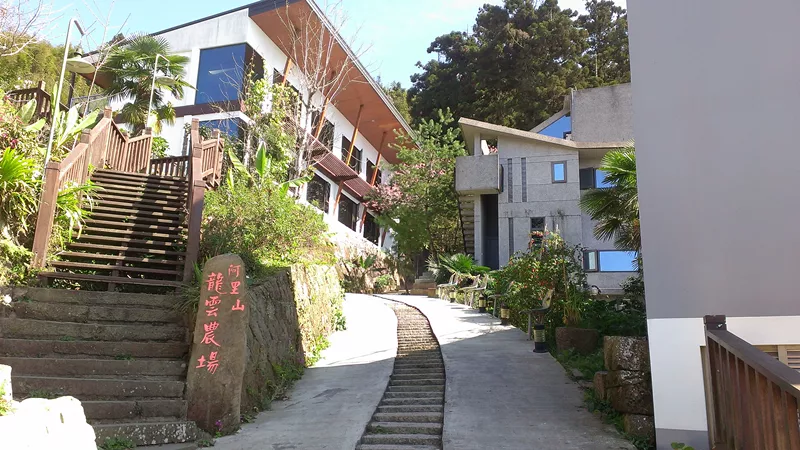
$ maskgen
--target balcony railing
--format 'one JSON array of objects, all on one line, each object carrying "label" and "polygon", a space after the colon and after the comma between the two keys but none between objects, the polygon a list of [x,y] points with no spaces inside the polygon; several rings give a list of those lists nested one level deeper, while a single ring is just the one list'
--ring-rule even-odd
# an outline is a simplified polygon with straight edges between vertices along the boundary
[{"label": "balcony railing", "polygon": [[798,422],[798,403],[800,399],[800,373],[728,331],[725,316],[706,316],[705,381],[710,445],[713,450],[800,450],[800,426]]}]

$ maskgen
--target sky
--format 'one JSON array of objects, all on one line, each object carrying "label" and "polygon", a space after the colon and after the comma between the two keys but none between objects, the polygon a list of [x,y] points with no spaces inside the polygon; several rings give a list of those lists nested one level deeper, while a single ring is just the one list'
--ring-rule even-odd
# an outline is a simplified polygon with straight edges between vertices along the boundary
[{"label": "sky", "polygon": [[[501,4],[503,0],[405,0],[401,2],[394,0],[341,0],[343,10],[348,19],[345,38],[349,39],[357,53],[363,53],[362,61],[374,77],[380,77],[382,82],[399,81],[405,87],[410,86],[410,76],[418,71],[417,62],[432,59],[426,50],[435,38],[454,30],[463,31],[470,30],[480,7],[486,3]],[[114,0],[111,11],[110,36],[121,30],[125,34],[140,32],[154,32],[251,3],[255,0]],[[83,48],[95,48],[102,40],[103,28],[99,23],[105,23],[112,0],[51,0],[55,8],[61,11],[63,25],[51,33],[50,41],[61,43],[65,37],[68,17],[77,16],[85,26],[93,31],[83,43]],[[561,7],[585,11],[584,0],[559,0]],[[616,0],[617,4],[625,7],[627,0]],[[318,4],[324,5],[326,0],[317,0]]]}]

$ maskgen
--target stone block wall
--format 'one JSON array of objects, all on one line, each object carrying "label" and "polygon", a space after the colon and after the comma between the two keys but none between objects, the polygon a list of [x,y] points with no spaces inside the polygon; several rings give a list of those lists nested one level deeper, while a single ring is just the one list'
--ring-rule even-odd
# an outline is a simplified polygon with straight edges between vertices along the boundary
[{"label": "stone block wall", "polygon": [[[383,250],[378,248],[368,241],[362,238],[352,237],[340,234],[333,237],[334,251],[337,260],[336,269],[348,292],[361,293],[376,293],[375,280],[382,275],[389,275],[391,282],[385,291],[395,291],[401,283],[394,258]],[[375,261],[373,265],[367,268],[359,267],[358,262],[371,257],[375,257]]]},{"label": "stone block wall", "polygon": [[280,271],[260,284],[249,287],[250,322],[247,337],[246,363],[242,393],[242,412],[251,412],[262,409],[267,406],[266,402],[280,384],[285,372],[301,368],[305,365],[306,357],[323,340],[334,331],[336,312],[341,309],[343,294],[336,269],[330,266],[303,266],[297,265]]},{"label": "stone block wall", "polygon": [[595,373],[594,382],[594,389],[597,397],[610,403],[613,408],[624,415],[623,426],[626,433],[632,436],[647,439],[654,443],[655,435],[654,410],[648,340],[646,338],[605,336],[604,341],[604,364],[606,371]]}]

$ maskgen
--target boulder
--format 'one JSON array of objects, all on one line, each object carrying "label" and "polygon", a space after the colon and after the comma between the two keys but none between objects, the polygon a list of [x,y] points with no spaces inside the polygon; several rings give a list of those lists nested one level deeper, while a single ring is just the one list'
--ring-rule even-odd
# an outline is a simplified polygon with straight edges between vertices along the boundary
[{"label": "boulder", "polygon": [[655,442],[655,430],[654,417],[649,415],[627,414],[623,417],[623,428],[625,433],[630,436],[646,440],[651,444]]},{"label": "boulder", "polygon": [[650,363],[648,342],[646,338],[634,337],[606,336],[603,343],[604,361],[606,370],[611,371],[616,371],[621,370],[646,372],[650,372]]},{"label": "boulder", "polygon": [[0,418],[0,435],[3,441],[3,448],[19,450],[56,449],[62,450],[96,450],[94,429],[86,423],[85,415],[80,402],[72,397],[63,397],[52,400],[33,398],[18,402],[14,402],[11,414]]},{"label": "boulder", "polygon": [[633,414],[654,415],[651,378],[649,373],[629,371],[610,371],[605,378],[605,386],[606,398],[615,410],[622,413]]},{"label": "boulder", "polygon": [[595,374],[593,380],[593,386],[595,395],[598,399],[605,400],[606,398],[606,378],[609,373],[604,371],[600,371]]},{"label": "boulder", "polygon": [[556,348],[560,351],[564,351],[572,349],[582,354],[588,354],[593,352],[597,348],[600,335],[598,330],[568,327],[561,327],[556,329]]}]

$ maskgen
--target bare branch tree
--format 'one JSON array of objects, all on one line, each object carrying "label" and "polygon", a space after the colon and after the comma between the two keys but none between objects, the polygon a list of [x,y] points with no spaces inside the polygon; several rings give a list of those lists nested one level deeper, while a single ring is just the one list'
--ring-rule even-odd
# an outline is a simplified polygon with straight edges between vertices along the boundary
[{"label": "bare branch tree", "polygon": [[[285,9],[278,15],[287,31],[287,38],[281,43],[296,69],[290,72],[299,83],[297,87],[301,92],[300,100],[306,112],[304,118],[297,123],[298,148],[294,164],[295,174],[302,174],[312,163],[313,155],[311,150],[317,130],[311,127],[321,127],[322,123],[314,123],[315,118],[320,118],[327,105],[336,105],[339,94],[351,83],[358,81],[356,63],[370,48],[364,44],[352,49],[342,36],[350,21],[342,6],[342,0],[329,0],[320,11],[315,11],[315,5],[309,3],[309,9],[294,8],[287,2]],[[350,43],[355,43],[361,28],[357,26],[349,38]],[[344,49],[350,49],[350,54]],[[310,130],[310,136],[306,130]]]},{"label": "bare branch tree", "polygon": [[56,19],[60,17],[58,12],[53,9],[52,5],[44,0],[0,0],[0,56],[9,56],[17,54],[30,44],[45,39],[52,32]]}]

